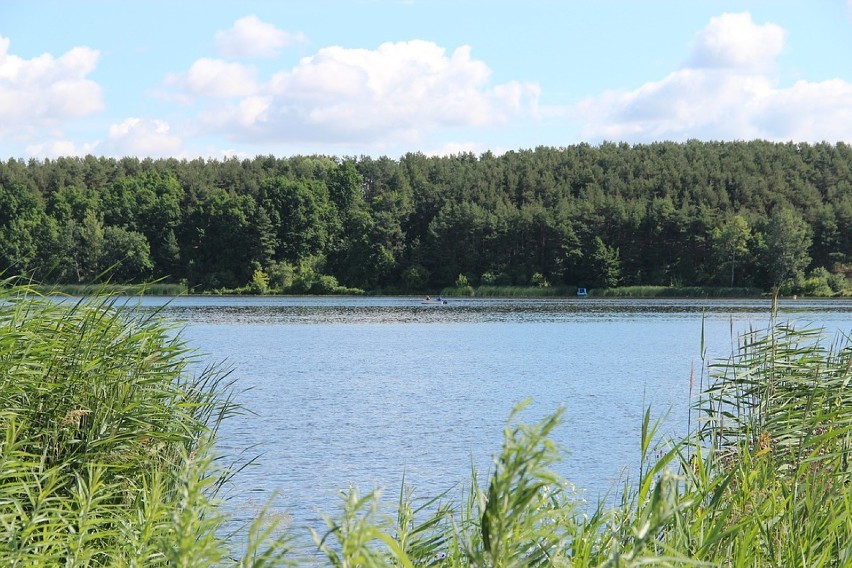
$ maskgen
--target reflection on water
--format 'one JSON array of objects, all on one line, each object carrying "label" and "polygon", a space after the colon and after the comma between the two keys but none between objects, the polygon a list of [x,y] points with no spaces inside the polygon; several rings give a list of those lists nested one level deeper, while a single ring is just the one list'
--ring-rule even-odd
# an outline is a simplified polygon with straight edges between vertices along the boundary
[{"label": "reflection on water", "polygon": [[[655,416],[665,417],[665,431],[674,436],[685,432],[690,392],[706,380],[700,354],[701,334],[704,327],[708,361],[730,356],[738,332],[769,325],[769,300],[547,300],[451,299],[447,306],[421,305],[418,298],[175,298],[163,309],[161,298],[132,299],[144,309],[159,307],[166,318],[185,324],[184,336],[206,356],[204,362],[226,361],[234,370],[239,402],[251,411],[224,424],[217,447],[226,456],[234,457],[247,448],[260,458],[238,475],[234,496],[227,505],[238,513],[256,511],[274,492],[295,525],[319,526],[318,512],[336,512],[339,491],[354,483],[363,492],[383,487],[392,503],[403,475],[421,497],[431,497],[456,484],[463,488],[474,466],[485,476],[492,456],[499,451],[503,425],[512,408],[523,399],[534,400],[521,418],[531,422],[565,405],[565,423],[554,435],[566,452],[559,472],[582,489],[590,501],[618,492],[618,485],[638,464],[639,432],[645,405],[652,405]],[[852,301],[782,301],[779,319],[826,327],[830,333],[852,331]]]}]

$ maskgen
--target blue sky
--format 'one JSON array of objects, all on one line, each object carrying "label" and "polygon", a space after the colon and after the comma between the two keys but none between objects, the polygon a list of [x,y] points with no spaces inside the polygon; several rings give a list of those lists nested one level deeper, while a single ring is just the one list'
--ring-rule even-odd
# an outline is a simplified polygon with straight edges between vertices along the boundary
[{"label": "blue sky", "polygon": [[852,0],[510,0],[258,0],[254,1],[206,0],[0,0],[0,158],[42,158],[72,155],[207,157],[312,154],[337,156],[475,153],[580,143],[766,139],[778,141],[852,143]]}]

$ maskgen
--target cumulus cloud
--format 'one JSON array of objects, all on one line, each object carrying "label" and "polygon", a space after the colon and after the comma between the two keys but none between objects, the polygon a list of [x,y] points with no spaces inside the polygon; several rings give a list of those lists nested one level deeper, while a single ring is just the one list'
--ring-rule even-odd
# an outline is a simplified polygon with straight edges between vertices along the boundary
[{"label": "cumulus cloud", "polygon": [[202,117],[207,126],[239,139],[290,141],[373,141],[390,136],[400,136],[413,141],[437,127],[501,125],[517,115],[536,115],[540,90],[537,84],[513,82],[490,86],[490,70],[484,62],[474,59],[468,46],[459,47],[448,55],[442,47],[428,41],[414,40],[409,42],[385,43],[374,50],[352,49],[336,46],[323,48],[314,55],[302,59],[294,68],[275,74],[257,93],[222,107],[212,108]]},{"label": "cumulus cloud", "polygon": [[120,123],[111,125],[109,129],[108,139],[103,145],[104,154],[116,156],[145,156],[156,157],[175,156],[180,154],[182,149],[182,141],[180,137],[172,133],[170,125],[166,121],[135,118],[131,116]]},{"label": "cumulus cloud", "polygon": [[780,87],[772,71],[778,56],[783,51],[786,32],[775,24],[755,24],[748,13],[726,14],[713,19],[697,36],[685,65],[659,81],[649,82],[631,91],[612,91],[584,100],[572,109],[571,115],[580,125],[583,138],[593,140],[626,140],[640,142],[664,139],[683,140],[690,138],[711,139],[755,139],[813,141],[852,140],[852,84],[839,80],[812,83],[803,81],[786,88]]},{"label": "cumulus cloud", "polygon": [[726,13],[720,16],[712,18],[709,24],[698,35],[693,47],[689,62],[689,67],[698,68],[725,68],[740,71],[746,70],[759,72],[770,70],[777,56],[782,52],[787,32],[779,26],[771,23],[756,26],[749,13]]},{"label": "cumulus cloud", "polygon": [[60,127],[65,121],[89,115],[103,109],[100,85],[86,78],[96,67],[100,52],[86,47],[75,47],[58,57],[46,53],[31,59],[24,59],[9,52],[10,40],[0,35],[0,135],[12,135],[25,138],[33,135],[44,129]]},{"label": "cumulus cloud", "polygon": [[228,98],[253,95],[258,89],[256,77],[256,72],[253,68],[236,63],[215,59],[201,58],[193,63],[185,74],[167,76],[166,81],[167,85],[181,89],[191,97],[201,97]]},{"label": "cumulus cloud", "polygon": [[215,38],[217,49],[222,56],[228,58],[263,58],[274,57],[282,49],[296,42],[301,42],[305,40],[302,34],[290,34],[269,23],[263,22],[255,14],[237,19],[231,29],[217,32]]}]

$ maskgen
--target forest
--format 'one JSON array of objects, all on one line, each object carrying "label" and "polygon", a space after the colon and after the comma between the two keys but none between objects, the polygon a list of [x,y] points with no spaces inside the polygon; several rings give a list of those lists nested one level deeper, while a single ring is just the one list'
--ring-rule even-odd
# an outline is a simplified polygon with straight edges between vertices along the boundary
[{"label": "forest", "polygon": [[257,293],[420,293],[450,286],[577,286],[596,288],[639,285],[746,287],[828,296],[847,290],[852,263],[852,147],[843,143],[705,142],[634,144],[608,143],[492,153],[433,156],[410,152],[399,158],[307,156],[180,160],[91,157],[0,161],[0,273],[25,275],[41,283],[142,282],[156,280],[185,284],[193,292],[230,290]]}]

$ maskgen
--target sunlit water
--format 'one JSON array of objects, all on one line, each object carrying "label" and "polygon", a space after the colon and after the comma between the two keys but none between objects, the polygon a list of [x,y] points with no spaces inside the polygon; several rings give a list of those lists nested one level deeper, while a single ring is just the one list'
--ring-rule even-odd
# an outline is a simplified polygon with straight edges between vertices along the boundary
[{"label": "sunlit water", "polygon": [[[258,458],[236,476],[227,506],[239,518],[249,518],[275,495],[274,510],[286,512],[293,527],[321,527],[319,513],[334,514],[339,509],[339,491],[353,484],[363,493],[379,488],[392,505],[403,479],[423,498],[454,487],[448,496],[459,498],[474,466],[485,479],[501,443],[502,430],[513,407],[527,398],[533,402],[519,417],[529,423],[565,406],[564,422],[554,435],[566,457],[557,469],[590,503],[619,493],[624,479],[637,473],[641,419],[647,404],[664,420],[664,431],[677,437],[687,430],[689,397],[708,376],[702,371],[701,336],[704,328],[707,361],[729,358],[738,334],[751,328],[768,328],[770,301],[696,300],[506,300],[452,299],[447,306],[423,305],[416,298],[176,298],[162,311],[165,318],[185,324],[184,337],[205,355],[204,363],[223,362],[232,369],[238,401],[250,412],[225,422],[219,433],[218,452],[234,460],[244,451]],[[805,327],[825,327],[829,334],[852,332],[852,301],[797,301],[782,303],[779,319]],[[163,302],[158,299],[145,298],[143,307]]]}]

